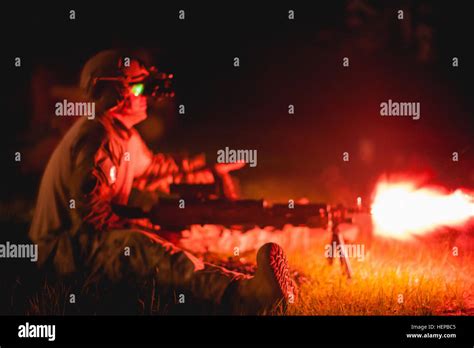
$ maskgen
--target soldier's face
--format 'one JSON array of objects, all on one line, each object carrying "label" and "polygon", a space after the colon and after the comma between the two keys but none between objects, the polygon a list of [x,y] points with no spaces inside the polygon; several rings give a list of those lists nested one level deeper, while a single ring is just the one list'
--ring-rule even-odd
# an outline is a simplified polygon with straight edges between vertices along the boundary
[{"label": "soldier's face", "polygon": [[126,113],[131,113],[133,114],[146,112],[147,108],[147,98],[141,95],[136,95],[132,93],[130,93],[130,94],[125,100],[125,110],[123,110],[128,112]]},{"label": "soldier's face", "polygon": [[146,112],[147,102],[147,98],[143,95],[144,89],[144,84],[143,86],[144,79],[150,74],[137,60],[132,60],[129,67],[124,67],[125,80],[127,85],[127,92],[126,99],[128,99],[128,103],[127,107],[130,108],[130,111],[135,113],[138,112]]},{"label": "soldier's face", "polygon": [[124,99],[113,111],[122,122],[129,128],[146,119],[147,115],[147,99],[143,94],[144,89],[143,80],[150,74],[138,61],[132,60],[129,66],[123,68],[125,77],[124,86]]}]

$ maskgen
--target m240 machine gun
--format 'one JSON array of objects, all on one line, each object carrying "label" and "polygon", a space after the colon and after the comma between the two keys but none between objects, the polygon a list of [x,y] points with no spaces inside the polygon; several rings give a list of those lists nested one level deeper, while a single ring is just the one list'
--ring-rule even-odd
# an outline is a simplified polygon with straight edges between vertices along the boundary
[{"label": "m240 machine gun", "polygon": [[[191,225],[197,224],[202,225],[209,224],[220,225],[237,228],[248,229],[257,226],[263,227],[270,226],[281,228],[286,225],[327,228],[331,235],[331,245],[335,248],[339,248],[339,255],[334,251],[328,261],[331,265],[337,256],[348,278],[352,278],[352,269],[344,247],[344,240],[339,229],[340,223],[352,223],[352,214],[360,210],[360,203],[356,209],[348,209],[341,205],[333,206],[323,203],[315,203],[301,204],[292,202],[268,205],[263,199],[257,200],[248,199],[240,200],[231,200],[220,197],[214,184],[173,184],[170,188],[171,193],[170,197],[162,198],[149,212],[145,212],[138,208],[130,214],[130,208],[127,207],[127,218],[148,218],[154,225],[158,225],[165,231],[180,231]],[[120,207],[116,205],[115,210],[119,215],[124,215]]]}]

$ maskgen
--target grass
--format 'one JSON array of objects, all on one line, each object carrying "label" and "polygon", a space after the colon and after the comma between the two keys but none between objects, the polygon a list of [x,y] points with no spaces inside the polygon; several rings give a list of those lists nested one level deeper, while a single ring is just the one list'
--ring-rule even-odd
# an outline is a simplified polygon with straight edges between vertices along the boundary
[{"label": "grass", "polygon": [[[363,261],[351,260],[354,276],[349,281],[342,272],[339,262],[330,267],[324,254],[324,247],[328,242],[328,234],[320,234],[303,248],[293,249],[288,252],[289,264],[300,286],[297,302],[288,305],[287,315],[474,315],[473,301],[474,291],[474,254],[459,247],[459,256],[454,256],[448,242],[442,240],[402,242],[379,239],[374,240]],[[82,289],[80,280],[70,282],[56,281],[43,281],[39,290],[27,298],[25,313],[32,315],[103,314],[202,314],[215,313],[215,309],[200,305],[197,311],[191,307],[182,307],[165,302],[164,297],[156,294],[155,284],[148,284],[128,292],[125,297],[131,301],[125,303],[121,299],[119,308],[116,303],[103,303],[109,299],[116,297],[118,289],[105,288],[97,292]],[[234,258],[205,254],[205,258],[233,268],[251,273],[254,268],[251,263],[241,264]],[[245,260],[255,260],[255,252],[245,253]],[[70,293],[76,294],[76,303],[70,304]],[[165,298],[173,298],[173,294],[168,294]]]},{"label": "grass", "polygon": [[460,251],[460,256],[454,256],[451,247],[445,243],[424,241],[408,242],[391,241],[376,239],[372,245],[364,261],[351,260],[354,276],[350,281],[344,277],[339,263],[329,267],[322,251],[326,242],[324,238],[306,250],[288,255],[290,264],[308,276],[308,281],[301,285],[299,303],[291,305],[288,314],[293,315],[466,315],[474,315],[471,301],[474,294],[473,275],[474,256],[472,252],[464,253]]}]

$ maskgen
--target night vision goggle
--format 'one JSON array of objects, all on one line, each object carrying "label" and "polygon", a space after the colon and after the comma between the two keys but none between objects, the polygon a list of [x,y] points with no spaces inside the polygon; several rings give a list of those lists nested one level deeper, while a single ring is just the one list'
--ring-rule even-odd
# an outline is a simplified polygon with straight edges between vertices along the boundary
[{"label": "night vision goggle", "polygon": [[128,86],[130,89],[132,94],[136,96],[159,97],[174,97],[173,80],[173,74],[169,74],[162,72],[158,72],[156,68],[153,67],[149,69],[150,74],[138,81],[130,81],[123,77],[98,77],[94,79],[94,85],[101,81],[119,82],[124,86]]}]

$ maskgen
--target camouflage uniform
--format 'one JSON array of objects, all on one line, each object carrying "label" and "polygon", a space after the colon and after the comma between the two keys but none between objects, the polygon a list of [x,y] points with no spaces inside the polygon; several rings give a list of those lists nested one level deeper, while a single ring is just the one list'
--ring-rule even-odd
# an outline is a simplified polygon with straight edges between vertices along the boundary
[{"label": "camouflage uniform", "polygon": [[139,184],[151,176],[165,180],[170,174],[166,167],[167,156],[160,154],[153,155],[134,128],[127,129],[109,112],[92,121],[84,118],[77,121],[67,133],[53,153],[42,178],[35,212],[30,231],[31,240],[39,245],[39,265],[50,264],[58,274],[68,274],[85,268],[93,276],[106,277],[113,281],[129,278],[144,278],[153,274],[159,285],[188,289],[197,297],[218,302],[231,280],[245,278],[245,276],[202,262],[192,255],[151,233],[138,229],[129,229],[127,221],[113,213],[112,204],[127,204],[132,187]]},{"label": "camouflage uniform", "polygon": [[[187,252],[179,249],[156,235],[130,226],[128,221],[116,215],[113,210],[113,205],[127,205],[132,187],[166,190],[173,181],[185,181],[188,173],[195,183],[199,176],[192,174],[191,161],[184,161],[180,171],[171,158],[161,154],[154,155],[147,147],[137,131],[133,126],[146,118],[146,98],[133,88],[145,82],[150,73],[138,59],[134,59],[126,66],[124,57],[131,57],[114,50],[100,52],[84,65],[80,86],[95,103],[98,117],[91,120],[83,118],[76,122],[63,138],[51,157],[42,178],[36,207],[30,231],[30,237],[39,247],[38,261],[41,266],[49,266],[60,274],[71,274],[77,271],[86,271],[89,281],[108,279],[114,282],[125,280],[145,280],[153,276],[159,288],[190,291],[193,298],[207,300],[216,303],[224,302],[232,312],[242,313],[244,308],[250,313],[273,305],[293,294],[293,287],[289,278],[286,257],[282,249],[276,244],[268,243],[261,247],[257,255],[257,269],[253,277],[230,271],[217,266],[202,262]],[[226,196],[232,199],[236,197],[228,171],[232,168],[216,166],[216,173],[223,183]],[[208,180],[209,172],[200,174]]]}]

